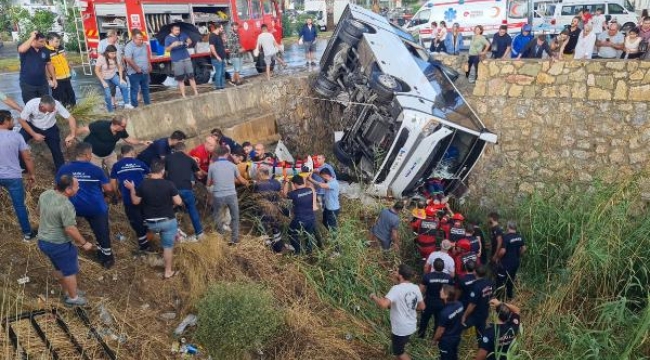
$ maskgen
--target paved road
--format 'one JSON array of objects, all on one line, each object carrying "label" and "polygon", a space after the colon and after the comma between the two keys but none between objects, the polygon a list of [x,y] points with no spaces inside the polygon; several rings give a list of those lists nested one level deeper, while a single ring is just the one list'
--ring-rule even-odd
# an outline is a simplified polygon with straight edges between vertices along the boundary
[{"label": "paved road", "polygon": [[[286,47],[284,56],[290,68],[284,69],[278,68],[280,75],[293,73],[307,70],[314,71],[318,71],[318,66],[310,67],[306,66],[302,47],[297,44],[293,44]],[[5,73],[0,75],[0,90],[20,103],[22,103],[19,85],[19,73]],[[72,80],[72,83],[78,98],[82,98],[91,89],[101,90],[98,80],[93,76],[83,75],[81,68],[77,69],[78,76]],[[0,57],[17,56],[14,44],[5,44],[4,48],[0,50]],[[244,66],[242,73],[244,77],[258,76],[254,64],[250,63]],[[316,58],[318,59],[323,52],[327,44],[327,40],[319,40],[316,44]],[[158,92],[167,90],[168,88],[164,86],[152,86],[152,92]],[[211,85],[203,85],[204,91],[211,89]],[[7,107],[2,103],[0,103],[0,109],[4,109]],[[14,48],[13,52],[7,48]],[[154,96],[154,102],[158,96]],[[230,66],[227,70],[231,70]]]}]

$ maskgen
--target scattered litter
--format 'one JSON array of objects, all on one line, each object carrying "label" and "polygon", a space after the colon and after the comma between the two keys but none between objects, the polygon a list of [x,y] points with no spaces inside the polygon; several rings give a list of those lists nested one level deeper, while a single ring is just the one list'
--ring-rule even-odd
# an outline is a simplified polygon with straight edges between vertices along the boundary
[{"label": "scattered litter", "polygon": [[98,282],[99,280],[100,282],[104,280],[104,278],[105,277],[101,276],[98,278]]},{"label": "scattered litter", "polygon": [[145,303],[146,304],[141,305],[141,310],[148,310],[150,307],[150,305]]},{"label": "scattered litter", "polygon": [[170,321],[176,319],[177,315],[177,313],[175,312],[165,312],[159,315],[159,319],[165,321]]},{"label": "scattered litter", "polygon": [[55,291],[53,288],[51,291],[50,289],[50,294],[53,295],[55,295]]},{"label": "scattered litter", "polygon": [[174,335],[179,336],[183,334],[188,326],[196,326],[197,322],[197,316],[193,314],[188,314],[183,320],[177,327],[174,331]]},{"label": "scattered litter", "polygon": [[353,337],[352,334],[348,333],[345,335],[345,339],[348,341],[352,341]]},{"label": "scattered litter", "polygon": [[117,281],[118,279],[118,275],[116,274],[114,274],[112,278],[113,281]]},{"label": "scattered litter", "polygon": [[24,285],[30,282],[30,278],[27,276],[25,276],[18,279],[17,282],[20,285]]},{"label": "scattered litter", "polygon": [[127,237],[120,232],[117,232],[115,236],[116,241],[121,242],[125,242],[123,241],[127,240]]},{"label": "scattered litter", "polygon": [[105,325],[111,325],[113,322],[113,318],[104,305],[105,304],[100,304],[99,308],[100,318]]}]

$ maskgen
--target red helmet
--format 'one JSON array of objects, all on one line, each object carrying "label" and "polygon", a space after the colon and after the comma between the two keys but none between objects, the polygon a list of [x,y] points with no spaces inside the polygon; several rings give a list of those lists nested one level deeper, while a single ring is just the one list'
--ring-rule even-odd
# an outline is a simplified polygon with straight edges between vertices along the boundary
[{"label": "red helmet", "polygon": [[465,220],[464,216],[460,213],[455,213],[452,218],[454,220],[459,221],[463,221]]},{"label": "red helmet", "polygon": [[436,208],[433,206],[427,206],[425,209],[427,218],[428,217],[435,217],[437,212]]},{"label": "red helmet", "polygon": [[471,249],[471,245],[469,240],[467,239],[460,239],[456,244],[456,246],[464,250],[464,251],[468,251]]}]

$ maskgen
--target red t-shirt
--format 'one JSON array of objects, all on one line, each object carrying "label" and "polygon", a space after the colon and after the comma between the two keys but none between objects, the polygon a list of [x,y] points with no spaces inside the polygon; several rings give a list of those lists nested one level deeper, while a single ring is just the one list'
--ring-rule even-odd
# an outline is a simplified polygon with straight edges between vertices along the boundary
[{"label": "red t-shirt", "polygon": [[212,154],[205,149],[205,145],[201,144],[189,152],[189,155],[197,160],[200,169],[207,173],[212,158]]}]

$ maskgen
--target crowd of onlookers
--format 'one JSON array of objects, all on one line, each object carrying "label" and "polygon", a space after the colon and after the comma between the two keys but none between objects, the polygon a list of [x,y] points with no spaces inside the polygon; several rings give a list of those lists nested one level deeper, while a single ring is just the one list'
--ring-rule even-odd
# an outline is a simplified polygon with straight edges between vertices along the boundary
[{"label": "crowd of onlookers", "polygon": [[[639,24],[623,33],[620,24],[613,20],[607,21],[602,9],[598,8],[593,15],[586,11],[582,11],[573,18],[571,24],[554,37],[544,33],[533,36],[531,24],[522,25],[521,32],[513,38],[508,32],[508,25],[501,25],[497,33],[490,39],[483,35],[484,30],[482,26],[476,26],[469,47],[469,57],[465,72],[471,83],[476,80],[479,61],[491,54],[491,59],[539,59],[548,58],[556,60],[585,59],[599,58],[604,59],[642,59],[647,60],[650,55],[648,48],[650,40],[650,17],[645,10]],[[459,23],[454,23],[449,30],[445,21],[431,23],[432,36],[429,51],[458,55],[463,47]]]}]

